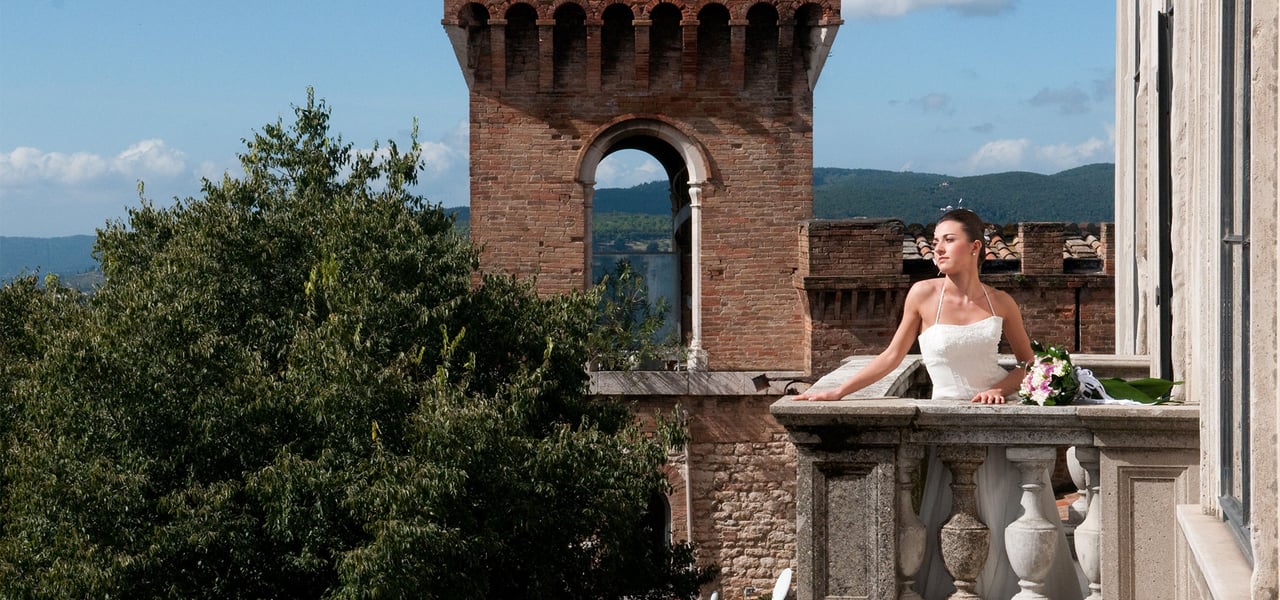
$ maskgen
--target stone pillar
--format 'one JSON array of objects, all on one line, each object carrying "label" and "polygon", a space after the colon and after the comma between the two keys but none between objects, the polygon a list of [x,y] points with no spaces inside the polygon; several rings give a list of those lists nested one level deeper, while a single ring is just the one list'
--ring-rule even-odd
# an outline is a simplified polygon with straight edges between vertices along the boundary
[{"label": "stone pillar", "polygon": [[689,194],[690,198],[690,231],[691,257],[690,275],[691,293],[690,305],[691,317],[691,337],[688,349],[688,369],[692,371],[702,371],[707,369],[708,360],[705,349],[702,348],[702,268],[701,264],[702,232],[702,204],[701,200],[702,182],[690,182]]},{"label": "stone pillar", "polygon": [[955,591],[948,600],[983,600],[975,592],[976,579],[983,569],[989,552],[990,537],[988,527],[978,517],[975,492],[975,474],[985,459],[987,448],[980,446],[944,446],[939,451],[939,457],[951,471],[953,479],[951,486],[953,498],[951,516],[942,527],[940,534],[940,546],[945,566],[954,579]]},{"label": "stone pillar", "polygon": [[695,18],[683,20],[681,24],[682,41],[683,49],[681,60],[681,85],[683,90],[692,91],[697,89],[697,82],[698,34],[699,21]]},{"label": "stone pillar", "polygon": [[1115,276],[1115,259],[1116,261],[1115,243],[1116,232],[1114,223],[1102,222],[1100,228],[1100,233],[1099,237],[1101,246],[1102,254],[1103,271],[1106,275]]},{"label": "stone pillar", "polygon": [[552,90],[554,86],[554,33],[555,19],[536,19],[539,38],[538,51],[539,71],[538,90],[544,92]]},{"label": "stone pillar", "polygon": [[587,62],[586,75],[587,79],[586,86],[587,92],[593,94],[599,93],[601,89],[602,69],[602,50],[601,45],[602,23],[598,21],[593,22],[587,21]]},{"label": "stone pillar", "polygon": [[780,93],[790,93],[792,76],[794,69],[794,44],[795,24],[793,19],[780,19],[778,35],[777,62],[777,81],[774,88]]},{"label": "stone pillar", "polygon": [[642,19],[638,18],[633,20],[634,34],[634,89],[638,91],[645,91],[649,90],[650,50],[650,28],[653,22],[647,18]]},{"label": "stone pillar", "polygon": [[898,507],[896,520],[898,547],[897,563],[899,588],[898,600],[923,600],[912,588],[915,575],[922,565],[926,548],[926,529],[914,510],[912,500],[913,477],[924,455],[923,447],[904,444],[898,448],[896,481],[898,486],[896,491]]},{"label": "stone pillar", "polygon": [[1075,530],[1076,553],[1082,569],[1089,582],[1090,595],[1085,600],[1102,600],[1101,571],[1102,537],[1102,519],[1099,493],[1100,473],[1100,453],[1097,447],[1076,447],[1074,455],[1085,472],[1086,486],[1084,490],[1088,504],[1087,513],[1083,522]]},{"label": "stone pillar", "polygon": [[1039,447],[1011,447],[1006,449],[1006,458],[1020,470],[1022,494],[1020,501],[1023,511],[1023,515],[1006,527],[1004,540],[1007,554],[1013,571],[1018,575],[1020,591],[1013,600],[1050,600],[1044,593],[1044,581],[1052,564],[1057,546],[1057,529],[1042,512],[1039,499],[1042,488],[1047,484],[1046,474],[1056,459],[1056,448],[1043,446]]},{"label": "stone pillar", "polygon": [[489,24],[491,29],[490,40],[490,57],[493,76],[491,84],[493,89],[502,90],[506,88],[506,58],[505,43],[506,39],[505,28],[507,23],[506,19],[490,19]]},{"label": "stone pillar", "polygon": [[589,290],[594,285],[593,276],[593,209],[594,181],[585,181],[581,183],[584,199],[584,209],[583,213],[584,227],[583,237],[585,265],[584,270],[584,289]]},{"label": "stone pillar", "polygon": [[1049,275],[1062,274],[1064,265],[1063,256],[1065,223],[1020,223],[1018,227],[1020,243],[1022,273],[1028,275]]},{"label": "stone pillar", "polygon": [[746,28],[748,23],[745,19],[731,19],[729,22],[731,34],[730,43],[730,80],[731,90],[741,91],[745,85]]}]

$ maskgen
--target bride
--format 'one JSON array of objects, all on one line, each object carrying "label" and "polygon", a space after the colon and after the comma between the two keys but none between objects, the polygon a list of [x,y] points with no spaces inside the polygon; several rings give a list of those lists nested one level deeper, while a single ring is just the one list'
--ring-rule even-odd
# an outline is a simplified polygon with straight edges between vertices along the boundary
[{"label": "bride", "polygon": [[[838,400],[879,380],[896,368],[907,354],[915,337],[932,382],[934,400],[964,400],[985,404],[1001,404],[1014,397],[1025,372],[1020,367],[1007,372],[997,364],[998,343],[1003,335],[1020,364],[1034,356],[1017,304],[1009,294],[982,284],[978,272],[986,253],[982,220],[966,208],[944,213],[935,226],[933,241],[935,263],[942,278],[916,282],[907,294],[902,320],[888,347],[838,388],[799,394],[795,400]],[[977,594],[989,600],[1006,600],[1020,591],[1003,545],[1004,528],[1021,515],[1019,477],[1017,470],[1006,460],[1003,447],[991,447],[977,477],[978,514],[991,532],[991,545],[986,565],[977,582]],[[925,562],[916,576],[916,589],[925,599],[944,598],[954,589],[938,548],[938,530],[950,511],[950,474],[931,448],[920,518],[930,532]],[[1043,593],[1055,600],[1079,600],[1082,596],[1079,578],[1059,522],[1059,526],[1058,549]],[[1043,486],[1040,500],[1044,514],[1057,514],[1050,485]]]}]

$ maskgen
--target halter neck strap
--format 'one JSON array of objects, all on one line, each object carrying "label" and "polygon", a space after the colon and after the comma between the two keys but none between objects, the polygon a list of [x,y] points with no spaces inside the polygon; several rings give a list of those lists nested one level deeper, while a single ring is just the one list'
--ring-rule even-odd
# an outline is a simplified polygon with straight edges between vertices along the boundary
[{"label": "halter neck strap", "polygon": [[[945,297],[946,281],[944,278],[942,284],[934,325],[939,323],[942,311],[943,303]],[[996,315],[993,304],[987,291],[985,285],[982,285],[982,290],[987,301],[990,313],[994,316]]]}]

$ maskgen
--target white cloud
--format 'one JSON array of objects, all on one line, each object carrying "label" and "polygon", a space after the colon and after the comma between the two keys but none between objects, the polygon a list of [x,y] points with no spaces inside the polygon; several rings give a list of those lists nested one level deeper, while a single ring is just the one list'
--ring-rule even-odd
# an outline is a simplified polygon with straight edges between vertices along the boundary
[{"label": "white cloud", "polygon": [[17,185],[43,183],[55,183],[67,185],[85,184],[109,176],[123,176],[127,178],[172,177],[181,173],[185,167],[185,156],[182,152],[169,148],[161,139],[151,139],[137,142],[112,158],[106,158],[92,153],[80,152],[69,154],[58,152],[46,152],[30,147],[19,147],[8,153],[0,153],[0,185]]},{"label": "white cloud", "polygon": [[426,179],[433,179],[445,177],[460,170],[466,171],[469,152],[469,124],[465,121],[460,121],[451,131],[438,141],[419,142],[419,149],[422,154],[424,166],[423,174]]},{"label": "white cloud", "polygon": [[9,153],[0,153],[0,184],[9,185],[44,182],[54,182],[68,184],[80,183],[100,176],[108,172],[108,162],[99,156],[82,152],[67,154],[55,152],[47,153],[31,147],[19,147]]},{"label": "white cloud", "polygon": [[149,139],[135,143],[115,157],[112,163],[113,170],[129,177],[143,178],[150,176],[172,177],[181,173],[185,168],[185,153],[169,148],[162,139]]},{"label": "white cloud", "polygon": [[1091,138],[1079,144],[1058,144],[1039,147],[1035,149],[1035,156],[1056,170],[1060,170],[1097,162],[1109,162],[1114,159],[1113,155],[1107,154],[1113,150],[1113,145],[1097,138]]},{"label": "white cloud", "polygon": [[956,174],[973,174],[1020,170],[1048,173],[1053,173],[1087,164],[1114,161],[1114,126],[1108,125],[1106,139],[1093,137],[1081,142],[1037,145],[1025,138],[996,140],[985,144],[954,168]]},{"label": "white cloud", "polygon": [[967,16],[990,16],[1013,10],[1017,0],[845,0],[842,6],[842,14],[848,18],[876,18],[899,17],[909,13],[938,8],[944,8],[955,11]]},{"label": "white cloud", "polygon": [[666,173],[658,162],[646,153],[633,150],[625,150],[611,154],[598,165],[595,174],[596,181],[595,185],[596,189],[609,188],[628,188],[637,185],[654,181],[667,179]]},{"label": "white cloud", "polygon": [[985,144],[964,161],[963,169],[967,173],[994,172],[1014,169],[1022,165],[1024,157],[1031,145],[1030,139],[1014,139],[996,140]]}]

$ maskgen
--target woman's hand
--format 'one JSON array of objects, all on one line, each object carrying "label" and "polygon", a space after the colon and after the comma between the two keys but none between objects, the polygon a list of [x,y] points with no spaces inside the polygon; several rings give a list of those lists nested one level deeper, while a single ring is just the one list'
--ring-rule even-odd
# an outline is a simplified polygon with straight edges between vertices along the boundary
[{"label": "woman's hand", "polygon": [[992,388],[978,393],[971,401],[972,403],[991,404],[1002,404],[1006,403],[1005,397],[999,388]]},{"label": "woman's hand", "polygon": [[806,391],[791,398],[792,400],[807,401],[828,401],[841,400],[843,397],[838,390],[830,389],[819,391]]}]

